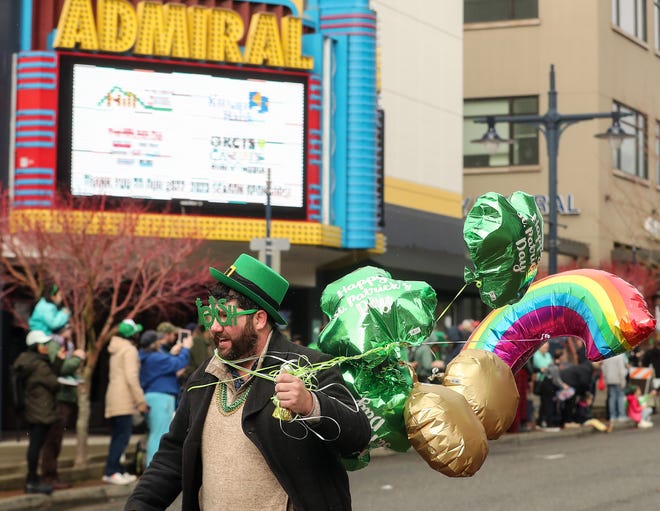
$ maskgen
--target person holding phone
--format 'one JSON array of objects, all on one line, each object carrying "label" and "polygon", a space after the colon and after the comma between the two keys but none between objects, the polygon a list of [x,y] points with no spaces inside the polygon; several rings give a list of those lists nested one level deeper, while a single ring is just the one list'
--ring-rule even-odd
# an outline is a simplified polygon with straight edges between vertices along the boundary
[{"label": "person holding phone", "polygon": [[163,334],[163,340],[162,347],[165,351],[169,351],[178,341],[180,328],[168,321],[164,321],[159,323],[156,329],[156,331]]},{"label": "person holding phone", "polygon": [[146,466],[148,467],[157,449],[162,435],[167,432],[175,410],[176,401],[179,391],[178,373],[186,368],[189,362],[189,351],[192,345],[192,339],[183,332],[179,334],[178,341],[168,352],[163,349],[164,339],[164,333],[153,330],[147,330],[141,335],[139,352],[140,364],[140,384],[145,394],[145,399],[149,407],[147,418],[149,430],[146,448]]}]

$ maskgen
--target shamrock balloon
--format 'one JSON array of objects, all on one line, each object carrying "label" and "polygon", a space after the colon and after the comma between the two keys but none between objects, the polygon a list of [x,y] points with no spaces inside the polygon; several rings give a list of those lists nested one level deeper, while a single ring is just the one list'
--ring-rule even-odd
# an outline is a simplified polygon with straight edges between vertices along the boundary
[{"label": "shamrock balloon", "polygon": [[479,197],[468,214],[464,223],[463,236],[475,269],[465,267],[464,276],[466,283],[476,282],[483,302],[493,308],[517,302],[522,297],[536,275],[543,247],[543,226],[540,212],[532,196],[518,190],[508,198],[494,192],[489,192]]},{"label": "shamrock balloon", "polygon": [[[322,293],[321,308],[330,319],[320,336],[319,347],[323,352],[347,359],[340,363],[345,382],[360,406],[370,419],[372,430],[370,448],[382,446],[404,452],[410,447],[403,418],[403,407],[412,387],[412,380],[408,371],[401,367],[402,362],[407,360],[407,347],[420,345],[432,332],[437,301],[435,291],[425,282],[395,280],[383,269],[368,266],[359,269],[328,285]],[[369,459],[363,456],[363,466]]]}]

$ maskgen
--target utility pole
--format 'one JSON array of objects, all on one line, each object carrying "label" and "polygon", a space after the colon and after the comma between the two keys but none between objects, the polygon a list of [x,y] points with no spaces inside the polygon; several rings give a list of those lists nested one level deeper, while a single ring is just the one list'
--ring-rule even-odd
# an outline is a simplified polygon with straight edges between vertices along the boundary
[{"label": "utility pole", "polygon": [[594,135],[598,138],[608,139],[614,149],[618,149],[624,138],[633,138],[622,130],[619,122],[620,118],[632,114],[616,111],[597,113],[571,114],[561,114],[557,108],[557,92],[555,86],[555,74],[554,65],[550,65],[550,81],[548,95],[548,111],[543,115],[530,115],[490,116],[474,119],[474,123],[488,123],[488,132],[480,139],[471,141],[475,143],[480,143],[487,147],[494,147],[493,153],[497,151],[498,143],[510,143],[514,141],[502,139],[495,130],[495,124],[499,122],[531,124],[544,133],[547,145],[548,163],[548,229],[547,242],[549,258],[548,267],[549,275],[557,273],[558,244],[557,191],[557,165],[560,136],[568,126],[583,121],[604,118],[611,118],[613,123],[606,133]]},{"label": "utility pole", "polygon": [[272,215],[271,206],[271,170],[270,166],[267,170],[266,193],[266,225],[265,248],[265,263],[267,266],[272,268],[272,251],[271,228],[271,219]]}]

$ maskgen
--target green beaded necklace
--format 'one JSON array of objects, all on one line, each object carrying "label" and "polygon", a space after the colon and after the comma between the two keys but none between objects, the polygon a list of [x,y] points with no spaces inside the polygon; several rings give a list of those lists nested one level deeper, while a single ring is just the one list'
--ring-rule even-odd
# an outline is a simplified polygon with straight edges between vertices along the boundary
[{"label": "green beaded necklace", "polygon": [[234,413],[242,406],[246,399],[251,388],[252,380],[251,380],[243,385],[247,387],[233,403],[229,404],[227,402],[227,396],[228,392],[226,383],[218,383],[217,402],[218,410],[223,415],[227,416]]}]

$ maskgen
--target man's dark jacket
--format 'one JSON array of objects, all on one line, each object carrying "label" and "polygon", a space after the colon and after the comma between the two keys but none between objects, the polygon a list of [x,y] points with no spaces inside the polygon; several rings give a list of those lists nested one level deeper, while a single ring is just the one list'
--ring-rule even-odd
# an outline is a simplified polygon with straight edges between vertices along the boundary
[{"label": "man's dark jacket", "polygon": [[[324,419],[312,427],[325,441],[310,432],[304,439],[291,438],[280,430],[280,421],[272,416],[274,408],[271,398],[275,394],[274,383],[262,378],[256,378],[242,411],[242,429],[263,455],[268,465],[291,500],[296,511],[351,510],[351,504],[348,478],[339,458],[354,455],[366,447],[371,437],[370,425],[364,413],[356,410],[356,406],[345,388],[337,367],[318,373],[318,396],[322,416],[330,416],[339,424],[340,430],[332,420]],[[125,505],[125,511],[147,511],[164,510],[183,491],[182,510],[189,511],[199,510],[198,494],[202,481],[201,436],[206,416],[216,385],[194,388],[218,381],[216,377],[205,372],[208,360],[190,378],[168,433],[162,437],[159,449]],[[280,366],[283,360],[298,360],[301,354],[312,363],[330,359],[325,354],[291,343],[280,332],[273,332],[263,367]],[[305,432],[300,424],[283,424],[291,436],[300,437]],[[232,459],[218,459],[213,462],[226,464],[227,472],[232,470]]]}]

